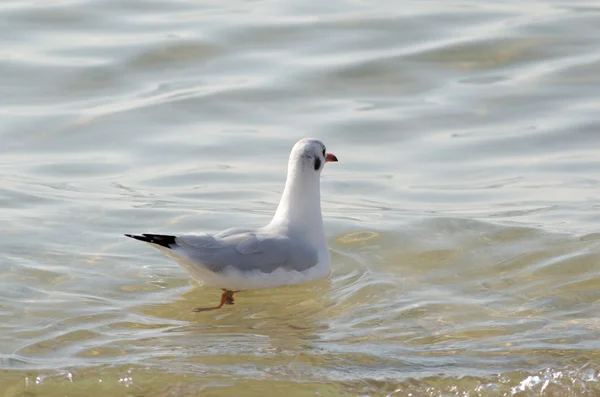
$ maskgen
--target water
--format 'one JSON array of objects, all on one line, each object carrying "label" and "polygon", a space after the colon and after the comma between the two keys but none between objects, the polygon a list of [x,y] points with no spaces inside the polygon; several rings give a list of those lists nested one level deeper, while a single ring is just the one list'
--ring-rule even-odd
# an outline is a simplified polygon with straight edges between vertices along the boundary
[{"label": "water", "polygon": [[[83,0],[44,2],[20,0],[0,4],[0,226],[0,395],[5,396],[146,396],[241,395],[336,396],[597,396],[600,392],[600,177],[600,8],[592,1],[499,2],[241,1],[216,2]],[[341,162],[327,165],[322,182],[323,208],[334,268],[331,278],[307,285],[239,294],[236,305],[217,312],[191,313],[192,308],[216,302],[220,291],[199,287],[178,266],[150,248],[123,237],[121,233],[215,231],[231,226],[259,226],[269,221],[283,187],[287,155],[295,140],[307,136],[320,137]]]}]

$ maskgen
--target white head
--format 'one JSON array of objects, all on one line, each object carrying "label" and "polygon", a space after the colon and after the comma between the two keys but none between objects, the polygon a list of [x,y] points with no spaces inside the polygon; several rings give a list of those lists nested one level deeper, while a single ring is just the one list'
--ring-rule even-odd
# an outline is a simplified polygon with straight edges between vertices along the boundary
[{"label": "white head", "polygon": [[326,147],[322,142],[316,139],[308,138],[304,138],[297,142],[292,149],[289,160],[288,176],[289,178],[291,172],[297,174],[320,175],[321,172],[326,162],[336,162],[338,161],[335,155],[326,152]]},{"label": "white head", "polygon": [[337,162],[337,156],[326,152],[325,146],[321,141],[310,138],[306,138],[297,142],[292,149],[289,159],[286,185],[279,206],[272,222],[298,225],[303,224],[309,227],[319,222],[322,229],[322,220],[320,204],[320,174],[327,162]]}]

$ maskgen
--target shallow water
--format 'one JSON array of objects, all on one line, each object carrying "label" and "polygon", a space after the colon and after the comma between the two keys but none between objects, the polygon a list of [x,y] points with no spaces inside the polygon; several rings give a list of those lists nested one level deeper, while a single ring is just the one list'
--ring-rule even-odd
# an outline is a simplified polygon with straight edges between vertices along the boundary
[{"label": "shallow water", "polygon": [[[9,396],[355,395],[360,396],[600,396],[600,177],[600,8],[592,1],[501,2],[237,1],[222,2],[74,0],[47,2],[19,0],[0,3],[0,219],[3,232],[0,248],[0,395]],[[341,162],[327,166],[322,179],[323,211],[334,264],[331,278],[306,285],[239,294],[234,305],[218,312],[192,313],[192,308],[218,300],[219,290],[200,288],[175,264],[148,247],[122,237],[122,233],[215,231],[231,226],[259,226],[269,221],[282,192],[288,151],[303,136],[320,137]]]}]

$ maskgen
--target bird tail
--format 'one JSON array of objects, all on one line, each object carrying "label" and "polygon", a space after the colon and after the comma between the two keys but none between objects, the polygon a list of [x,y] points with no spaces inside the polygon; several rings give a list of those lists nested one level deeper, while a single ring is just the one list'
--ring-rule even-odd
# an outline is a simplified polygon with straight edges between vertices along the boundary
[{"label": "bird tail", "polygon": [[177,244],[175,243],[176,236],[166,235],[153,234],[149,234],[143,233],[145,234],[139,235],[125,234],[125,236],[138,240],[149,243],[158,245],[170,249]]}]

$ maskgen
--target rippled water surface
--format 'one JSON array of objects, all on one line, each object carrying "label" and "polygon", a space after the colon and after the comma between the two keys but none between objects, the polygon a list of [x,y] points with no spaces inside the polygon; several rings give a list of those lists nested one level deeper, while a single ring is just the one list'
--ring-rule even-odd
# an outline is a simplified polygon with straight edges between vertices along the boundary
[{"label": "rippled water surface", "polygon": [[[591,1],[300,1],[11,0],[0,2],[0,291],[0,396],[343,396],[600,396],[600,5]],[[217,301],[220,291],[197,286],[180,267],[150,248],[121,236],[128,232],[210,232],[233,226],[258,226],[268,222],[281,195],[289,150],[297,138],[320,137],[341,162],[327,166],[322,179],[323,209],[333,264],[331,278],[300,286],[241,293],[234,305],[217,312],[193,313],[192,308]]]}]

